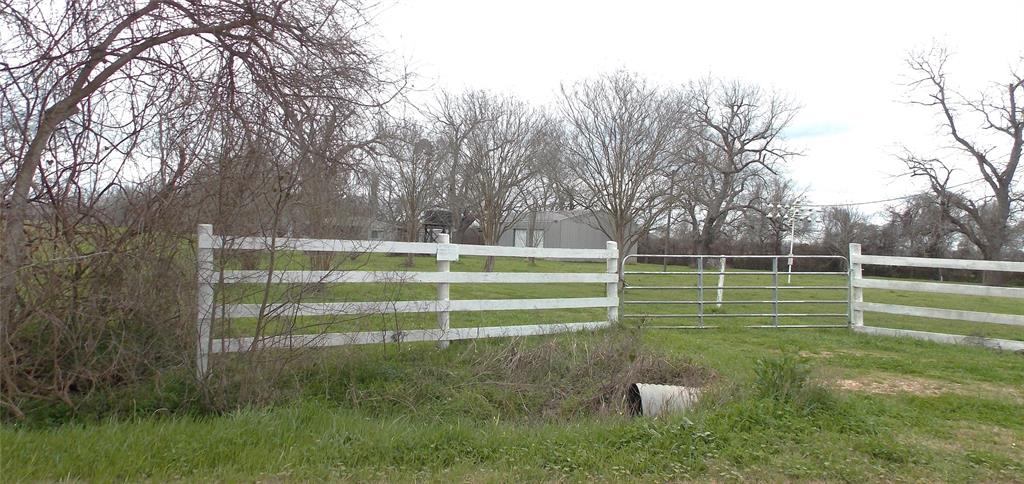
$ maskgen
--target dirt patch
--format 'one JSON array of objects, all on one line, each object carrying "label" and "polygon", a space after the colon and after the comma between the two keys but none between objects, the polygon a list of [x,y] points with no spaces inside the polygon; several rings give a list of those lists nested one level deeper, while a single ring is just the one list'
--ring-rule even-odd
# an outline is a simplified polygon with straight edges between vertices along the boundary
[{"label": "dirt patch", "polygon": [[905,443],[923,446],[932,449],[950,453],[958,454],[975,449],[983,450],[1005,455],[1011,458],[1019,458],[1024,459],[1024,436],[1006,428],[976,423],[958,422],[952,430],[952,435],[947,438],[917,435],[906,437],[902,439]]},{"label": "dirt patch", "polygon": [[929,395],[936,395],[951,392],[950,388],[932,382],[903,378],[888,378],[884,380],[864,379],[840,379],[835,382],[836,386],[844,390],[857,391],[879,394],[887,394],[910,393]]},{"label": "dirt patch", "polygon": [[1011,451],[1024,457],[1024,437],[1008,429],[991,425],[975,424],[965,424],[957,429],[956,434],[959,441],[975,442],[990,446],[993,448],[1007,451]]},{"label": "dirt patch", "polygon": [[798,351],[798,356],[805,358],[826,358],[834,356],[835,354],[834,352],[826,351],[818,351],[814,352],[808,351]]},{"label": "dirt patch", "polygon": [[1018,403],[1024,403],[1024,394],[1020,389],[988,383],[978,383],[964,384],[939,380],[890,374],[875,374],[851,379],[837,379],[833,383],[838,389],[878,394],[891,394],[910,393],[918,395],[935,396],[943,394],[953,394],[975,396],[986,398],[1004,399],[1008,397]]},{"label": "dirt patch", "polygon": [[829,358],[839,356],[859,356],[882,357],[892,357],[896,355],[880,352],[876,352],[857,350],[838,350],[830,351],[820,350],[818,351],[802,351],[798,352],[798,356],[805,358]]}]

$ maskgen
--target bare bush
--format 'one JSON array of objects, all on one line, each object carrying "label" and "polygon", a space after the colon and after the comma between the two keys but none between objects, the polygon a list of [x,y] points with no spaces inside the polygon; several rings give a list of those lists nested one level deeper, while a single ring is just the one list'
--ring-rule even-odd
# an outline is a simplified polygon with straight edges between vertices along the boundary
[{"label": "bare bush", "polygon": [[2,402],[8,415],[22,416],[22,406],[58,400],[73,409],[77,398],[96,389],[121,385],[156,371],[187,370],[194,341],[194,257],[189,253],[196,222],[201,220],[238,233],[284,233],[302,225],[312,233],[329,225],[336,209],[314,197],[326,193],[331,201],[345,198],[358,153],[374,140],[362,119],[385,102],[402,83],[386,81],[378,59],[354,32],[362,23],[360,5],[309,0],[246,3],[157,0],[144,3],[73,1],[43,6],[34,2],[6,2],[0,9],[0,23],[4,25],[0,110],[2,121],[3,252],[0,267],[0,330]]}]

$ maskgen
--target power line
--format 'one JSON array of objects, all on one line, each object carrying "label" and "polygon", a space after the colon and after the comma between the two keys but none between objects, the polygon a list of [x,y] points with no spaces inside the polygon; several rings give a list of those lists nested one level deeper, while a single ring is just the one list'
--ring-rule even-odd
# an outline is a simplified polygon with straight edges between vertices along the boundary
[{"label": "power line", "polygon": [[[816,207],[820,208],[835,207],[845,207],[869,205],[904,200],[927,194],[924,191],[898,197],[870,201],[845,203],[823,204],[800,204],[801,206],[808,207]],[[946,187],[947,190],[957,188],[978,182],[984,180],[984,177]]]}]

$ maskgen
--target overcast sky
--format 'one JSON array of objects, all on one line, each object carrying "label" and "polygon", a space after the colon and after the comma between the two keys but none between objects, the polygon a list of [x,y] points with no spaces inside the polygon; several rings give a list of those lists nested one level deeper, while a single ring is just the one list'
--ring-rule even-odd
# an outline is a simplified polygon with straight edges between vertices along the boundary
[{"label": "overcast sky", "polygon": [[[805,154],[787,164],[790,175],[808,188],[811,203],[847,203],[902,196],[921,187],[899,176],[903,168],[896,156],[904,146],[926,153],[950,145],[938,132],[938,117],[926,108],[906,104],[908,72],[904,62],[908,52],[941,43],[956,55],[949,66],[950,82],[971,93],[999,81],[1003,82],[1024,53],[1024,0],[1008,1],[765,2],[753,1],[687,2],[651,1],[549,1],[389,0],[374,13],[379,46],[406,63],[418,74],[417,89],[474,87],[513,94],[537,104],[551,104],[558,98],[558,85],[620,68],[635,71],[662,85],[677,85],[707,75],[750,82],[785,93],[803,107],[789,131],[789,144]],[[959,179],[966,181],[979,176],[966,170]],[[882,204],[863,208],[881,210]]]}]

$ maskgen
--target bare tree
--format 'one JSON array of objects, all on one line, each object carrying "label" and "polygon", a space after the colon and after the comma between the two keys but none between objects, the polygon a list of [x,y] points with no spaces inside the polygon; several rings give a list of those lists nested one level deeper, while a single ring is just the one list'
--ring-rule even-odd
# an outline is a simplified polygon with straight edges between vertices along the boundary
[{"label": "bare tree", "polygon": [[473,209],[468,185],[464,181],[464,151],[467,138],[484,121],[478,111],[473,108],[473,91],[468,91],[456,95],[443,90],[428,111],[428,115],[433,122],[433,130],[439,139],[436,148],[436,155],[444,162],[441,166],[445,180],[445,188],[442,195],[450,215],[451,243],[464,243],[465,233],[476,221],[477,215]]},{"label": "bare tree", "polygon": [[[562,142],[562,133],[560,127],[555,123],[550,123],[540,139],[541,147],[537,162],[534,176],[528,181],[524,191],[526,196],[527,222],[526,236],[528,246],[537,247],[543,244],[543,232],[547,227],[539,225],[541,213],[567,208],[570,199],[560,188],[565,186],[564,180],[566,176],[566,165],[561,152]],[[532,257],[527,260],[531,265],[536,263]]]},{"label": "bare tree", "polygon": [[635,74],[619,71],[569,86],[563,86],[559,107],[566,124],[566,132],[563,151],[571,177],[566,183],[572,185],[565,190],[576,196],[578,204],[593,214],[596,227],[617,243],[623,258],[668,208],[667,191],[669,184],[668,172],[673,161],[671,152],[679,132],[680,110],[669,94],[652,86]]},{"label": "bare tree", "polygon": [[891,233],[884,238],[893,240],[893,250],[901,254],[918,257],[941,258],[947,256],[956,231],[954,226],[945,218],[941,200],[932,193],[925,193],[910,198],[898,205],[885,209],[888,219],[883,230]]},{"label": "bare tree", "polygon": [[[358,193],[364,177],[364,160],[381,144],[383,134],[370,121],[365,108],[356,109],[348,103],[340,103],[332,98],[312,98],[290,100],[282,105],[283,119],[278,133],[289,150],[277,163],[290,165],[296,178],[296,191],[289,203],[288,229],[293,233],[316,238],[364,238],[372,217],[359,215],[368,204],[364,194]],[[335,262],[332,252],[307,252],[313,269],[328,271]]]},{"label": "bare tree", "polygon": [[[956,149],[969,158],[986,186],[986,193],[979,198],[957,189],[950,181],[956,164],[948,160],[920,157],[908,152],[902,159],[912,176],[926,178],[932,192],[939,197],[943,213],[947,220],[978,249],[985,260],[999,260],[1015,236],[1014,228],[1024,207],[1024,195],[1019,188],[1017,173],[1024,143],[1024,72],[1011,72],[1006,81],[972,99],[949,87],[945,67],[950,55],[944,48],[934,48],[929,51],[910,55],[906,62],[916,78],[909,84],[914,88],[925,92],[925,97],[912,103],[935,109],[941,114],[941,126],[947,131]],[[986,272],[983,277],[986,283],[999,283],[1002,273]],[[980,125],[980,132],[969,133],[966,127]],[[1024,70],[1023,56],[1017,69]]]},{"label": "bare tree", "polygon": [[[380,154],[375,156],[373,172],[379,178],[382,206],[389,208],[389,219],[402,224],[406,241],[416,242],[420,228],[420,218],[423,211],[432,206],[438,198],[442,180],[441,159],[436,155],[433,145],[422,125],[412,119],[401,119],[386,129],[386,137]],[[406,266],[413,266],[412,254],[408,254],[406,261]]]},{"label": "bare tree", "polygon": [[756,86],[710,79],[706,79],[691,85],[685,100],[688,113],[692,116],[694,140],[683,155],[689,166],[686,179],[679,195],[679,202],[690,226],[697,253],[708,253],[732,216],[744,209],[750,208],[754,202],[749,196],[766,175],[774,172],[774,166],[797,154],[784,147],[781,137],[783,131],[793,119],[796,109],[791,102],[778,94],[765,91]]},{"label": "bare tree", "polygon": [[738,223],[740,237],[755,247],[758,253],[782,253],[784,241],[790,234],[790,224],[795,223],[794,232],[798,238],[810,233],[813,224],[803,220],[788,220],[783,217],[771,217],[772,211],[769,206],[791,206],[797,203],[804,191],[798,189],[793,179],[781,175],[770,175],[755,185],[750,195],[750,206],[742,211]]},{"label": "bare tree", "polygon": [[846,255],[850,243],[872,242],[877,228],[869,222],[867,216],[862,212],[852,207],[829,207],[822,213],[822,244],[832,253],[838,255]]},{"label": "bare tree", "polygon": [[[542,140],[549,121],[544,114],[521,101],[510,97],[501,97],[478,91],[469,96],[466,108],[477,113],[478,118],[483,120],[465,139],[462,169],[463,175],[485,244],[496,245],[504,232],[516,221],[526,213],[528,183],[535,174],[543,147]],[[488,257],[485,264],[485,271],[493,271],[494,257]]]}]

